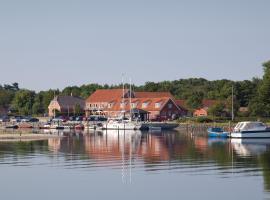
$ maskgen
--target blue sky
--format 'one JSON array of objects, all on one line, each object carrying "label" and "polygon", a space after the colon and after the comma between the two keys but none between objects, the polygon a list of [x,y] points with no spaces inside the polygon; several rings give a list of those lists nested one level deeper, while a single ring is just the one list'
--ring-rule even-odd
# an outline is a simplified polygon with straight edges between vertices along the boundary
[{"label": "blue sky", "polygon": [[95,1],[87,0],[48,0],[44,1],[32,0],[0,0],[0,83],[20,82],[21,87],[37,90],[42,90],[52,88],[62,88],[69,85],[78,85],[90,83],[105,83],[112,84],[121,82],[121,74],[131,77],[136,84],[142,84],[147,81],[158,81],[194,77],[203,77],[211,80],[223,78],[237,80],[249,79],[262,76],[262,63],[270,59],[270,21],[270,0],[206,0],[202,1],[188,0],[157,0],[111,1],[99,0]]}]

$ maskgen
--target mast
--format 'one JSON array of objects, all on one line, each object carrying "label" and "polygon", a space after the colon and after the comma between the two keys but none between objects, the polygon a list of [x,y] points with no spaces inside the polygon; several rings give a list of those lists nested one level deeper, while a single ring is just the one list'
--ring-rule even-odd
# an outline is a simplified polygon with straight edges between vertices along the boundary
[{"label": "mast", "polygon": [[232,101],[231,99],[232,103],[231,114],[231,120],[234,121],[234,89],[232,84]]},{"label": "mast", "polygon": [[130,105],[130,121],[132,121],[132,111],[131,98],[131,94],[132,90],[131,85],[131,77],[130,79],[130,86],[129,97],[130,103],[129,101]]},{"label": "mast", "polygon": [[125,91],[124,78],[124,74],[122,74],[122,111],[124,114],[125,116],[125,109],[124,106],[125,108],[124,98],[125,93],[124,89]]}]

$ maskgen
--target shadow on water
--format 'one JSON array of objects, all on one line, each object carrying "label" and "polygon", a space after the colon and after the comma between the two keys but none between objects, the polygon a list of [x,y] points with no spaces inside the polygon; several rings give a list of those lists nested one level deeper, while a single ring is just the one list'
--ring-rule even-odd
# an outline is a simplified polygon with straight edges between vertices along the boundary
[{"label": "shadow on water", "polygon": [[[18,142],[0,142],[0,165],[24,166],[45,165],[52,167],[59,167],[67,169],[75,169],[96,170],[102,168],[109,168],[117,170],[127,170],[131,168],[138,171],[143,171],[147,173],[161,173],[165,171],[175,173],[184,173],[190,175],[216,175],[222,178],[227,178],[231,176],[259,176],[263,175],[265,188],[266,191],[270,192],[270,140],[234,140],[193,136],[189,134],[175,131],[163,132],[154,132],[150,133],[137,131],[114,131],[92,132],[72,132],[56,131],[49,133],[64,136],[60,138],[52,138],[42,141]],[[47,157],[49,161],[39,161],[38,156],[43,156]]]}]

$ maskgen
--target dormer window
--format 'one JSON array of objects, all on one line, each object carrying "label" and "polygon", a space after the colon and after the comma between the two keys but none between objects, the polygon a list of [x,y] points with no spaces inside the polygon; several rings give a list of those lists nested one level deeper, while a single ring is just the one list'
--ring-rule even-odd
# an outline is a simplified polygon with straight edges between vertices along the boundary
[{"label": "dormer window", "polygon": [[137,103],[131,103],[131,107],[134,108],[138,107],[137,106]]},{"label": "dormer window", "polygon": [[159,103],[155,103],[155,108],[160,108],[161,104],[158,102]]},{"label": "dormer window", "polygon": [[125,108],[126,104],[126,102],[122,103],[120,103],[120,108],[123,108],[121,109]]},{"label": "dormer window", "polygon": [[147,107],[149,103],[150,102],[145,102],[143,103],[142,104],[142,108],[147,108]]}]

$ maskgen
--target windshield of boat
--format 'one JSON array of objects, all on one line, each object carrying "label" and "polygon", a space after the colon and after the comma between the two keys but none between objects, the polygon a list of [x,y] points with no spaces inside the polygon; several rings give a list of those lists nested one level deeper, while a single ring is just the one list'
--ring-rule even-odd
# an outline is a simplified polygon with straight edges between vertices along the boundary
[{"label": "windshield of boat", "polygon": [[254,130],[258,129],[260,130],[265,128],[266,127],[263,123],[259,122],[250,122],[248,123],[244,123],[244,126],[241,126],[240,129],[245,130]]}]

